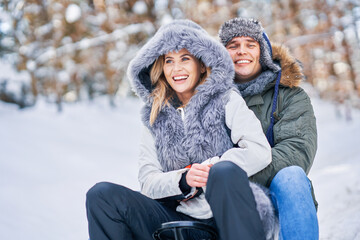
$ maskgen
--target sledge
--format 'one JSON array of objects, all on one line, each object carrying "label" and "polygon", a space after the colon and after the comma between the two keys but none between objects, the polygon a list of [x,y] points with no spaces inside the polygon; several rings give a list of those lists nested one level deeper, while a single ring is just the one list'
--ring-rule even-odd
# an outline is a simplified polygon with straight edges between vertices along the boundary
[{"label": "sledge", "polygon": [[170,239],[179,240],[186,240],[184,237],[185,230],[186,231],[190,234],[197,231],[202,231],[207,233],[208,237],[200,239],[198,240],[216,240],[218,239],[218,235],[217,230],[213,227],[205,223],[194,221],[173,221],[171,222],[167,222],[162,224],[160,228],[156,230],[153,234],[153,239],[156,240],[166,240]]}]

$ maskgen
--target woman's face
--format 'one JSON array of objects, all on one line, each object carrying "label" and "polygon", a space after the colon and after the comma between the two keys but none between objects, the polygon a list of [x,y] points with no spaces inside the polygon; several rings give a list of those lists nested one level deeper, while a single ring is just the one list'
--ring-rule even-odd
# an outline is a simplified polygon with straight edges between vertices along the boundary
[{"label": "woman's face", "polygon": [[186,49],[182,49],[178,52],[170,52],[167,54],[165,54],[164,61],[163,71],[166,79],[169,84],[176,93],[180,101],[184,104],[186,104],[194,94],[195,89],[199,82],[200,78],[200,74],[205,72],[205,66],[201,66],[200,62],[197,58],[192,55]]}]

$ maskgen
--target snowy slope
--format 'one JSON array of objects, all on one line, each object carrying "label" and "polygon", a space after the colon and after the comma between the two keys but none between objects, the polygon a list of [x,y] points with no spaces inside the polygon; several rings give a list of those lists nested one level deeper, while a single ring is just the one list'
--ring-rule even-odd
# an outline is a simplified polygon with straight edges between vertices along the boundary
[{"label": "snowy slope", "polygon": [[[33,108],[18,111],[14,106],[0,102],[0,239],[13,240],[79,240],[88,238],[85,208],[85,193],[91,186],[100,181],[109,181],[125,185],[134,189],[139,189],[137,181],[137,166],[138,144],[142,128],[139,115],[140,103],[138,99],[123,99],[117,108],[111,108],[105,100],[92,103],[81,103],[66,105],[62,113],[57,113],[54,105],[48,105],[42,100]],[[313,102],[317,118],[319,137],[319,149],[310,175],[313,181],[319,203],[320,239],[347,240],[360,239],[360,148],[358,144],[360,133],[360,111],[352,111],[352,122],[336,116],[333,105],[314,98]]]},{"label": "snowy slope", "polygon": [[316,195],[319,205],[318,213],[320,225],[320,235],[321,239],[343,240],[360,240],[360,147],[359,143],[360,131],[360,115],[359,111],[352,111],[352,121],[346,120],[345,113],[346,111],[343,105],[341,109],[341,116],[335,113],[335,106],[322,102],[317,99],[313,99],[313,102],[317,118],[318,134],[318,151],[312,169],[310,173],[310,177],[313,182]]},{"label": "snowy slope", "polygon": [[85,209],[85,195],[87,190],[98,181],[110,181],[124,184],[138,190],[137,175],[137,148],[141,127],[139,112],[140,105],[138,101],[126,100],[116,109],[111,109],[107,103],[81,104],[66,106],[64,112],[59,115],[54,105],[47,105],[42,102],[33,109],[19,111],[6,104],[0,104],[0,131],[1,135],[0,148],[0,239],[13,240],[72,240],[87,239],[87,225]]}]

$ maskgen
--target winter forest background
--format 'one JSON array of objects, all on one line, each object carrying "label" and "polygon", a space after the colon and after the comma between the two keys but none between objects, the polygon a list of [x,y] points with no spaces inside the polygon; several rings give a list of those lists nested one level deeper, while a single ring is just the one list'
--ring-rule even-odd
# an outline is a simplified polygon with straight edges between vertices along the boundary
[{"label": "winter forest background", "polygon": [[136,160],[141,129],[139,110],[142,104],[131,92],[126,74],[127,65],[136,53],[160,26],[174,19],[188,18],[198,23],[216,38],[219,27],[225,21],[235,16],[253,17],[260,20],[272,41],[286,45],[303,65],[307,78],[302,85],[311,97],[317,119],[319,138],[318,151],[310,174],[319,203],[320,240],[360,240],[360,150],[358,146],[360,131],[360,5],[359,0],[249,0],[239,1],[217,0],[61,0],[0,0],[0,239],[9,240],[37,239],[46,240],[71,240],[88,239],[86,216],[84,203],[86,191],[98,181],[110,181],[138,189]]},{"label": "winter forest background", "polygon": [[246,1],[208,0],[192,0],[188,1],[178,0],[89,0],[85,1],[77,0],[48,1],[38,0],[2,0],[0,4],[0,57],[2,65],[6,65],[8,70],[0,74],[0,100],[16,104],[21,108],[35,105],[40,96],[45,97],[46,101],[56,103],[60,111],[63,103],[93,99],[106,94],[111,105],[116,105],[116,97],[130,94],[126,71],[127,65],[137,51],[154,33],[161,25],[173,19],[184,18],[191,19],[203,26],[210,34],[216,37],[220,25],[225,21],[236,16],[252,17],[260,19],[271,40],[288,46],[292,52],[302,63],[309,83],[313,85],[322,97],[343,104],[343,103],[360,108],[360,5],[358,0],[284,0],[272,1],[268,0]]}]

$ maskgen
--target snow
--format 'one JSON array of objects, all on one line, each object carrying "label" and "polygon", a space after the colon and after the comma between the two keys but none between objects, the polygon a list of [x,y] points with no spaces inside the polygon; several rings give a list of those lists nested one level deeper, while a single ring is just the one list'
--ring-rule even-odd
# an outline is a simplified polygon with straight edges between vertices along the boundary
[{"label": "snow", "polygon": [[143,1],[137,1],[134,5],[132,9],[134,13],[138,14],[139,15],[145,14],[148,10],[146,3]]},{"label": "snow", "polygon": [[[140,100],[133,98],[117,99],[118,107],[111,108],[107,99],[98,99],[94,102],[85,102],[64,104],[63,113],[58,113],[55,106],[40,99],[34,108],[19,110],[13,105],[0,102],[0,235],[0,239],[13,240],[36,240],[40,239],[53,240],[71,240],[88,239],[85,205],[85,195],[88,189],[96,183],[102,181],[109,181],[127,186],[135,190],[139,190],[137,179],[137,167],[138,145],[142,127],[139,113],[141,105]],[[360,149],[356,143],[360,134],[360,110],[352,110],[352,121],[346,120],[344,107],[340,106],[342,115],[335,111],[334,105],[312,96],[317,121],[319,137],[318,151],[310,174],[319,204],[320,239],[329,240],[360,240]]]},{"label": "snow", "polygon": [[360,149],[358,145],[360,133],[360,114],[359,110],[352,110],[351,115],[352,121],[346,120],[350,116],[346,116],[346,106],[341,106],[341,116],[337,115],[333,105],[322,102],[317,99],[313,99],[315,111],[317,117],[318,135],[318,151],[311,171],[309,175],[314,184],[315,193],[319,204],[319,211],[320,233],[321,239],[327,239],[360,240]]},{"label": "snow", "polygon": [[30,71],[28,72],[32,72],[36,70],[36,62],[32,60],[28,60],[26,63],[26,69]]},{"label": "snow", "polygon": [[43,239],[50,240],[63,239],[72,240],[87,239],[87,226],[85,208],[85,195],[87,190],[98,181],[108,181],[121,183],[134,189],[138,189],[137,176],[137,149],[141,127],[139,112],[140,105],[138,100],[124,99],[119,107],[115,109],[111,108],[107,101],[96,103],[83,103],[67,105],[62,113],[57,113],[55,105],[49,105],[41,101],[33,108],[20,111],[11,105],[0,102],[0,131],[1,135],[0,146],[0,239],[14,240],[27,239]]},{"label": "snow", "polygon": [[8,33],[9,31],[10,33],[11,28],[11,24],[10,26],[9,22],[0,22],[0,32],[4,34]]},{"label": "snow", "polygon": [[31,80],[30,77],[29,73],[25,71],[18,72],[14,69],[16,68],[6,60],[0,60],[0,67],[1,65],[0,72],[1,72],[0,79],[0,83],[6,80],[10,82],[18,82],[25,81],[26,83],[30,83]]},{"label": "snow", "polygon": [[[23,71],[17,72],[14,68],[8,61],[4,60],[0,60],[0,73],[1,71],[0,78],[0,86],[3,85],[4,87],[3,91],[6,92],[10,93],[17,99],[21,99],[22,97],[22,91],[23,87],[28,86],[29,86],[31,82],[31,78],[30,74],[26,71]],[[0,133],[1,135],[1,130]]]},{"label": "snow", "polygon": [[81,18],[81,8],[76,4],[71,4],[66,8],[65,18],[68,23],[73,23],[77,21]]}]

